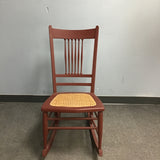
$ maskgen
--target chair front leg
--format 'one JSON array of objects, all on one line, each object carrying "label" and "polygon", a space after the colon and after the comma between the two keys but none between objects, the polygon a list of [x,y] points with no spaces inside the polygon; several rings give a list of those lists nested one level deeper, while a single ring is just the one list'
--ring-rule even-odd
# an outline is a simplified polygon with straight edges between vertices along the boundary
[{"label": "chair front leg", "polygon": [[[48,131],[48,113],[47,112],[43,112],[43,137],[44,151],[46,149],[47,145]],[[42,152],[43,156],[47,155],[43,152],[43,154]]]},{"label": "chair front leg", "polygon": [[102,137],[103,123],[103,112],[101,111],[99,112],[98,113],[98,151],[100,156],[102,156],[103,152],[102,154]]},{"label": "chair front leg", "polygon": [[[55,137],[56,131],[56,129],[55,129],[52,131],[50,136],[48,138],[48,112],[43,112],[43,137],[44,147],[42,152],[42,156],[45,157],[49,151],[51,147]],[[55,123],[53,123],[53,127],[57,127],[59,122],[59,120],[55,120]],[[57,113],[56,111],[55,116],[57,118],[61,117],[60,116],[60,113]]]}]

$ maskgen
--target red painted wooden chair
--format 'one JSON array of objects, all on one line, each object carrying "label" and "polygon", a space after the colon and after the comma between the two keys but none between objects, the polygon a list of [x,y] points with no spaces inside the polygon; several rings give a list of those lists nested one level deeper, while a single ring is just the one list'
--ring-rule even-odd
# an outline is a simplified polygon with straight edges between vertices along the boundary
[{"label": "red painted wooden chair", "polygon": [[[68,129],[75,130],[82,130],[86,129],[90,130],[98,152],[101,157],[102,155],[102,137],[103,119],[103,115],[104,107],[102,103],[96,95],[94,94],[95,82],[96,61],[97,57],[98,37],[99,28],[97,25],[95,29],[81,30],[67,30],[55,29],[50,26],[49,27],[50,47],[51,55],[52,69],[53,89],[54,93],[44,102],[41,109],[43,113],[43,132],[44,148],[42,154],[45,158],[51,146],[55,136],[56,130],[64,130]],[[83,43],[85,39],[93,39],[94,41],[93,61],[92,66],[92,74],[82,74],[83,58]],[[64,39],[64,50],[65,74],[56,74],[55,69],[55,61],[54,50],[53,39]],[[64,93],[57,92],[57,86],[90,86],[91,89],[89,93],[75,92],[71,93],[67,92],[62,92]],[[58,83],[56,80],[57,77],[68,77],[79,78],[77,77],[90,78],[92,83]],[[60,120],[88,120],[88,126],[81,127],[79,126],[75,127],[71,126],[67,127],[59,127],[58,125]],[[61,117],[61,113],[81,113],[86,112],[88,117]],[[53,121],[53,123],[50,127],[48,121]],[[53,132],[48,136],[49,131]],[[97,124],[96,126],[95,120],[97,120]],[[54,118],[52,115],[53,112]]]}]

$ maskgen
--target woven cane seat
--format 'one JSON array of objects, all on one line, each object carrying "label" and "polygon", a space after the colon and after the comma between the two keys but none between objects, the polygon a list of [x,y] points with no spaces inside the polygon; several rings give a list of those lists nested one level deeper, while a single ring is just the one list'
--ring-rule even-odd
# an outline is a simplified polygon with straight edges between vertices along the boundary
[{"label": "woven cane seat", "polygon": [[84,107],[95,106],[96,104],[95,100],[93,99],[91,95],[84,93],[62,93],[64,94],[60,94],[56,95],[50,103],[51,106],[60,107]]}]

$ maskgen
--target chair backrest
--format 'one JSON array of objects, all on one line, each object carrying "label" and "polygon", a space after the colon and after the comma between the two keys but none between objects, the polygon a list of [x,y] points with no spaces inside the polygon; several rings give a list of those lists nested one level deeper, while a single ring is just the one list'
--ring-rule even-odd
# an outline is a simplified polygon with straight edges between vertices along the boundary
[{"label": "chair backrest", "polygon": [[[79,30],[65,30],[52,28],[52,27],[53,26],[49,25],[50,49],[51,53],[52,72],[53,88],[53,92],[57,92],[57,86],[90,86],[91,88],[91,92],[94,93],[95,83],[96,62],[97,57],[98,37],[99,28],[97,25],[95,29]],[[94,49],[93,54],[92,73],[90,74],[84,74],[82,73],[83,63],[83,40],[85,39],[94,39]],[[54,48],[53,39],[64,39],[64,59],[65,65],[64,63],[65,69],[65,73],[63,74],[56,74],[55,67],[55,63]],[[91,83],[57,83],[56,80],[57,77],[82,77],[91,78]],[[74,47],[73,44],[73,40],[74,42]]]}]

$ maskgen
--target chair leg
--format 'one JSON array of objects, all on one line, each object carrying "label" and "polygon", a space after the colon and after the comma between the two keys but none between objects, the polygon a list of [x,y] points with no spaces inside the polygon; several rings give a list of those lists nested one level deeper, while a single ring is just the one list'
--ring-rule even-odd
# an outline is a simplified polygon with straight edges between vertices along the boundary
[{"label": "chair leg", "polygon": [[[55,116],[56,118],[60,118],[60,114],[62,113],[55,112]],[[56,120],[55,123],[55,125],[58,125],[59,124],[59,120]]]},{"label": "chair leg", "polygon": [[[56,131],[57,130],[53,130],[48,140],[48,114],[49,113],[45,112],[43,114],[43,135],[44,147],[42,152],[42,156],[45,157],[49,151],[51,147],[55,137]],[[53,122],[53,126],[57,127],[59,122],[57,119],[54,124]],[[56,118],[57,117],[60,117],[60,113],[55,113]]]},{"label": "chair leg", "polygon": [[102,136],[103,122],[103,112],[101,111],[99,112],[98,113],[98,150],[99,156],[102,156],[103,153],[102,148]]},{"label": "chair leg", "polygon": [[[92,129],[90,131],[91,134],[93,139],[98,152],[99,156],[102,156],[102,135],[103,121],[103,112],[101,111],[99,112],[98,113],[98,117],[97,115],[98,121],[98,130]],[[91,120],[89,124],[91,127],[95,125],[93,123]],[[93,113],[89,113],[90,115],[91,118],[93,114]],[[96,135],[96,130],[97,132],[98,138]]]},{"label": "chair leg", "polygon": [[43,140],[44,148],[42,154],[43,156],[47,156],[46,155],[45,151],[47,147],[47,143],[48,131],[48,113],[47,112],[43,112]]}]

